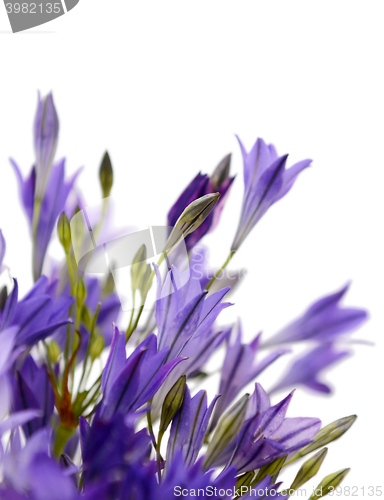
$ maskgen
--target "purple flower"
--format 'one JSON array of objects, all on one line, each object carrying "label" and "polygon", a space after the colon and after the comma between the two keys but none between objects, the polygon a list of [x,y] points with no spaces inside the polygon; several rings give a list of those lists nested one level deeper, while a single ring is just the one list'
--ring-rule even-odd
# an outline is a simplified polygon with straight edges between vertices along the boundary
[{"label": "purple flower", "polygon": [[23,427],[24,434],[27,438],[40,429],[48,426],[54,409],[54,394],[48,378],[45,366],[38,367],[32,357],[28,354],[22,366],[16,370],[14,377],[12,377],[12,387],[13,411],[18,412],[24,410],[33,409],[40,410],[40,416],[27,422]]},{"label": "purple flower", "polygon": [[109,420],[104,420],[94,419],[91,425],[82,417],[80,419],[80,437],[83,465],[83,479],[86,486],[93,481],[124,474],[127,467],[131,467],[142,463],[148,456],[150,452],[150,438],[145,429],[135,433],[134,427],[125,414],[119,413]]},{"label": "purple flower", "polygon": [[351,332],[360,326],[366,320],[368,316],[365,310],[357,308],[341,307],[340,302],[349,288],[348,284],[340,290],[320,299],[310,306],[305,313],[275,335],[270,339],[263,343],[263,347],[267,347],[282,344],[310,340],[321,342],[331,342],[337,339],[341,336]]},{"label": "purple flower", "polygon": [[263,360],[256,362],[257,357],[260,345],[260,334],[249,344],[242,344],[242,332],[241,323],[239,322],[238,327],[233,329],[232,338],[228,344],[221,377],[219,392],[221,396],[216,406],[212,421],[211,428],[215,427],[220,417],[233,400],[245,386],[253,380],[264,370],[282,355],[290,351],[286,349],[279,349],[266,356]]},{"label": "purple flower", "polygon": [[0,315],[0,330],[13,326],[17,327],[17,333],[15,337],[15,347],[24,346],[31,346],[53,334],[58,328],[72,321],[68,318],[68,310],[73,301],[71,297],[52,298],[57,282],[49,284],[46,277],[42,276],[34,285],[30,292],[20,301],[18,301],[18,285],[16,280],[14,280],[14,288],[8,297],[3,311]]},{"label": "purple flower", "polygon": [[275,485],[268,474],[265,478],[260,481],[247,493],[241,496],[242,500],[249,499],[256,500],[260,500],[268,498],[276,498],[282,500],[288,499],[291,496],[288,494],[277,493],[278,488],[280,487],[282,483],[276,483]]},{"label": "purple flower", "polygon": [[272,407],[267,395],[260,384],[255,384],[255,391],[249,399],[245,421],[241,430],[233,442],[229,444],[218,458],[215,465],[228,464],[235,467],[239,473],[255,470],[310,443],[312,439],[321,426],[321,421],[316,418],[286,418],[287,409],[292,398],[292,393]]},{"label": "purple flower", "polygon": [[157,283],[157,297],[155,309],[155,316],[158,329],[159,350],[169,346],[169,353],[168,358],[172,359],[182,354],[191,339],[203,338],[210,329],[221,311],[231,304],[221,302],[229,290],[229,286],[207,297],[208,291],[202,291],[199,279],[195,278],[193,267],[186,273],[190,273],[187,281],[175,266],[168,272],[162,287],[161,278],[158,268],[156,266]]},{"label": "purple flower", "polygon": [[0,273],[2,272],[4,268],[3,263],[4,258],[6,249],[6,243],[3,235],[1,229],[0,230]]},{"label": "purple flower", "polygon": [[12,500],[26,500],[32,498],[35,500],[79,500],[80,497],[71,478],[63,472],[55,461],[49,457],[49,437],[45,429],[35,433],[31,438],[27,440],[26,445],[22,447],[18,431],[14,432],[10,441],[11,445],[9,449],[3,458],[4,476],[6,488],[0,494],[1,498]]},{"label": "purple flower", "polygon": [[136,410],[149,401],[156,393],[173,369],[183,358],[177,358],[166,362],[169,352],[169,347],[158,351],[156,334],[149,335],[126,360],[125,349],[125,333],[120,333],[116,327],[107,363],[102,376],[102,388],[103,396],[98,413],[99,419],[109,419],[117,412],[125,414]]},{"label": "purple flower", "polygon": [[185,465],[181,452],[178,452],[167,466],[165,477],[159,488],[157,499],[162,500],[169,500],[179,493],[182,498],[194,498],[198,496],[198,490],[201,489],[212,492],[211,498],[232,499],[236,481],[235,476],[236,472],[234,468],[230,467],[226,469],[213,480],[213,470],[205,473],[202,469],[202,459],[198,460],[193,466],[189,467]]},{"label": "purple flower", "polygon": [[[35,239],[35,246],[33,260],[33,270],[35,281],[41,275],[45,256],[56,222],[59,216],[64,209],[69,194],[79,173],[79,170],[67,181],[65,181],[65,161],[63,158],[52,167],[49,178],[47,182],[47,188],[42,199]],[[35,193],[36,177],[34,167],[28,178],[24,180],[17,164],[11,159],[11,163],[15,171],[18,180],[20,197],[31,229],[33,224],[36,192]]]},{"label": "purple flower", "polygon": [[200,226],[191,234],[186,237],[185,241],[188,251],[194,247],[206,233],[213,231],[219,221],[221,213],[228,195],[230,187],[235,177],[229,177],[231,155],[227,155],[218,165],[210,178],[207,174],[199,173],[184,190],[169,212],[167,221],[169,226],[175,226],[178,219],[186,207],[195,200],[205,195],[218,192],[220,193],[220,198],[212,212]]},{"label": "purple flower", "polygon": [[182,406],[177,413],[173,421],[168,442],[167,453],[167,461],[171,461],[173,456],[181,450],[186,465],[189,466],[193,465],[203,444],[210,417],[217,400],[219,396],[216,396],[207,408],[207,396],[206,391],[199,391],[192,399],[187,385],[186,387]]},{"label": "purple flower", "polygon": [[294,359],[291,365],[285,375],[277,385],[269,392],[274,392],[283,389],[303,385],[312,390],[325,393],[331,393],[331,388],[326,384],[318,380],[318,376],[327,368],[349,355],[350,351],[342,351],[335,349],[333,344],[326,343],[308,351]]},{"label": "purple flower", "polygon": [[244,168],[244,194],[240,221],[234,241],[231,248],[232,251],[236,251],[256,224],[269,208],[288,193],[300,172],[310,165],[311,160],[304,160],[297,163],[288,169],[285,168],[288,155],[278,157],[275,147],[272,145],[267,145],[262,139],[258,139],[248,154],[239,138],[238,139],[242,152]]},{"label": "purple flower", "polygon": [[53,163],[57,147],[59,130],[59,121],[51,93],[42,98],[38,95],[38,106],[35,118],[34,127],[34,144],[36,159],[35,170],[36,168],[36,181],[35,198],[42,199],[45,192]]}]

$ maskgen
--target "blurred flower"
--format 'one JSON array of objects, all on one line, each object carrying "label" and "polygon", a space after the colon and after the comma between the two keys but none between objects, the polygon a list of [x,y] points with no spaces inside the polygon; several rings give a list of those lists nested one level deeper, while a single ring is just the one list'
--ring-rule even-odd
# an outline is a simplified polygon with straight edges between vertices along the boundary
[{"label": "blurred flower", "polygon": [[344,351],[336,350],[333,344],[326,343],[314,348],[295,358],[282,379],[270,392],[274,392],[286,388],[303,385],[312,390],[325,393],[330,393],[332,389],[326,384],[318,380],[318,376],[327,368],[349,355],[350,351]]},{"label": "blurred flower", "polygon": [[59,130],[59,121],[53,100],[53,96],[50,92],[48,95],[42,98],[38,95],[38,106],[35,118],[34,129],[34,144],[36,160],[35,168],[36,170],[36,180],[35,197],[39,199],[43,198],[53,163],[57,147]]},{"label": "blurred flower", "polygon": [[6,249],[6,243],[3,235],[1,229],[0,230],[0,273],[2,272],[4,268],[3,263],[4,258]]},{"label": "blurred flower", "polygon": [[368,317],[367,313],[364,309],[357,308],[341,307],[340,302],[348,290],[349,286],[348,284],[340,290],[318,300],[309,307],[305,313],[271,338],[261,345],[265,347],[308,340],[313,340],[319,342],[331,342],[337,339],[341,336],[351,332],[360,326]]},{"label": "blurred flower", "polygon": [[17,327],[17,332],[15,336],[15,347],[24,346],[31,346],[53,334],[56,330],[72,321],[68,316],[68,310],[73,301],[71,297],[52,298],[57,282],[49,283],[46,277],[42,276],[34,285],[28,294],[20,301],[18,299],[18,283],[14,279],[14,287],[12,291],[9,295],[5,304],[4,310],[0,315],[0,331],[11,326]]},{"label": "blurred flower", "polygon": [[[33,270],[35,281],[41,276],[45,256],[57,219],[64,210],[67,199],[73,187],[75,181],[79,173],[79,170],[67,181],[65,181],[65,160],[63,159],[56,163],[50,171],[50,175],[47,181],[47,188],[42,199],[40,212],[36,230],[36,247],[33,260]],[[34,221],[36,173],[34,167],[28,178],[24,180],[17,164],[11,159],[11,163],[15,171],[19,187],[20,196],[31,230]]]},{"label": "blurred flower", "polygon": [[237,251],[240,246],[252,229],[269,208],[271,206],[287,194],[295,182],[297,177],[304,169],[310,165],[311,160],[304,160],[297,163],[288,169],[285,168],[288,155],[278,157],[275,147],[272,145],[267,145],[262,139],[258,139],[248,154],[239,138],[238,139],[242,152],[244,168],[244,194],[241,215],[239,224],[235,238],[231,248],[232,251]]},{"label": "blurred flower", "polygon": [[242,344],[242,331],[241,322],[239,321],[236,328],[233,329],[232,335],[227,347],[226,355],[223,364],[219,392],[221,396],[216,406],[212,420],[211,427],[214,428],[222,414],[225,410],[244,387],[253,380],[264,370],[282,355],[290,351],[286,349],[279,349],[266,356],[263,360],[256,362],[256,358],[260,347],[260,334],[249,344]]}]

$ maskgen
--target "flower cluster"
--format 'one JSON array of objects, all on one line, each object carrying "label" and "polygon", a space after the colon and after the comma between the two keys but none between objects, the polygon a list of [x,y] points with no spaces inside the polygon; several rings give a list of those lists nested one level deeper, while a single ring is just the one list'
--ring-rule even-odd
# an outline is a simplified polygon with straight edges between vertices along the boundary
[{"label": "flower cluster", "polygon": [[[274,147],[258,139],[248,154],[239,139],[244,163],[244,194],[239,224],[226,262],[222,267],[210,270],[201,240],[216,227],[235,177],[230,175],[231,155],[225,157],[211,175],[199,173],[184,190],[169,211],[165,224],[172,227],[157,264],[148,264],[146,246],[139,247],[131,266],[133,305],[129,325],[121,325],[120,302],[114,286],[113,268],[104,278],[87,273],[88,255],[79,267],[74,248],[86,245],[82,231],[77,231],[74,217],[86,207],[75,186],[79,172],[67,179],[64,159],[55,159],[60,125],[52,94],[39,98],[34,127],[35,158],[31,172],[24,177],[15,160],[10,160],[16,175],[22,207],[28,220],[32,242],[33,287],[21,298],[17,282],[6,265],[6,241],[0,230],[0,272],[9,275],[9,284],[0,291],[0,500],[168,500],[176,496],[191,497],[205,493],[214,498],[251,497],[250,490],[281,498],[286,498],[317,473],[327,453],[325,445],[343,435],[357,417],[345,417],[323,427],[317,417],[286,417],[294,388],[304,386],[315,391],[330,392],[330,388],[320,379],[323,371],[349,353],[338,346],[368,318],[364,310],[340,305],[348,287],[314,302],[304,314],[264,341],[260,333],[249,343],[244,342],[241,322],[223,326],[220,313],[229,306],[230,279],[218,279],[261,217],[289,192],[301,172],[311,164],[306,159],[286,169],[287,155],[279,156]],[[109,198],[113,184],[112,162],[106,152],[99,171],[104,206],[92,230],[92,238],[109,233]],[[292,344],[310,344],[309,350],[293,357],[287,372],[268,394],[256,379],[282,356],[290,356]],[[318,449],[301,467],[293,483],[282,488],[280,478],[287,466]],[[342,481],[348,468],[326,477],[321,483],[323,495]],[[216,396],[198,387],[220,368]],[[49,243],[57,234],[62,247],[62,262],[54,260],[48,252]],[[287,390],[282,399],[271,403],[271,392]],[[174,258],[183,242],[188,259]],[[135,295],[142,297],[140,307],[135,307]],[[150,311],[144,322],[143,309]]]}]

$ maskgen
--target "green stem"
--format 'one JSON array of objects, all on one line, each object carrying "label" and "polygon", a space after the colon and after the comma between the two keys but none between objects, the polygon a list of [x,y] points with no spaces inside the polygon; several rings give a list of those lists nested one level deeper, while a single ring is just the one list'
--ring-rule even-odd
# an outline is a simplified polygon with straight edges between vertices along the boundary
[{"label": "green stem", "polygon": [[37,245],[37,231],[38,225],[41,209],[42,199],[37,197],[34,201],[33,217],[32,226],[32,263],[33,277],[35,282],[40,277],[39,273],[35,266],[36,259]]},{"label": "green stem", "polygon": [[231,251],[228,256],[227,259],[220,269],[216,271],[216,272],[212,278],[209,282],[206,288],[206,290],[209,290],[220,274],[227,266],[231,260],[234,255],[236,251],[237,250],[231,250]]},{"label": "green stem", "polygon": [[99,302],[95,313],[92,319],[90,334],[89,342],[88,343],[86,352],[83,363],[83,368],[81,377],[79,383],[78,392],[80,392],[82,387],[82,384],[86,371],[91,345],[93,338],[96,324],[100,309],[101,305],[101,303]]},{"label": "green stem", "polygon": [[140,307],[139,311],[134,324],[130,330],[130,331],[127,332],[126,337],[126,342],[128,342],[133,333],[136,329],[138,324],[144,308],[144,304],[143,303]]},{"label": "green stem", "polygon": [[160,484],[162,476],[161,473],[161,461],[162,459],[160,451],[161,442],[164,434],[159,432],[157,445],[156,448],[156,457],[157,461],[158,479]]},{"label": "green stem", "polygon": [[132,309],[130,319],[126,332],[126,342],[127,342],[129,338],[134,315],[135,309],[135,300],[136,292],[135,290],[131,291],[133,292],[132,299],[133,297]]}]

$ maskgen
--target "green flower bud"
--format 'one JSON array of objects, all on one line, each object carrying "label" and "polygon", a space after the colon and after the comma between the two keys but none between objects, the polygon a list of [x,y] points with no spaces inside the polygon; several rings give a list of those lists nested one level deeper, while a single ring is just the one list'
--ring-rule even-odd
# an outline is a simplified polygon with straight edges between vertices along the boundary
[{"label": "green flower bud", "polygon": [[258,473],[255,480],[255,484],[256,484],[263,479],[268,475],[271,477],[271,481],[275,482],[276,479],[280,472],[281,468],[282,468],[287,457],[285,456],[278,459],[277,459],[261,468]]},{"label": "green flower bud", "polygon": [[108,274],[108,275],[103,287],[103,294],[104,296],[108,296],[113,293],[113,292],[115,288],[115,284],[112,272],[110,271]]},{"label": "green flower bud", "polygon": [[60,242],[63,247],[66,254],[68,254],[70,250],[71,244],[71,235],[70,224],[68,218],[65,213],[63,211],[58,221],[57,229],[58,231],[58,235]]},{"label": "green flower bud", "polygon": [[216,168],[211,176],[211,184],[213,189],[215,190],[219,188],[223,182],[229,178],[231,159],[231,154],[227,154],[221,161]]},{"label": "green flower bud", "polygon": [[226,447],[236,436],[240,430],[244,422],[249,396],[249,394],[246,394],[221,417],[211,441],[208,446],[207,452],[205,456],[204,465],[205,469],[209,468],[220,454]]},{"label": "green flower bud", "polygon": [[324,478],[314,491],[309,500],[315,500],[325,496],[329,493],[331,493],[339,486],[351,469],[347,468],[334,473],[329,475]]},{"label": "green flower bud", "polygon": [[162,408],[161,415],[159,431],[159,437],[163,435],[172,421],[177,412],[181,406],[183,401],[185,388],[186,384],[186,377],[184,374],[173,386],[170,390],[165,398]]},{"label": "green flower bud", "polygon": [[213,193],[202,196],[188,205],[185,209],[177,221],[167,241],[164,252],[168,254],[188,235],[197,229],[201,225],[211,212],[216,204],[220,196],[220,193]]},{"label": "green flower bud", "polygon": [[113,171],[111,161],[108,152],[105,153],[100,166],[99,175],[103,196],[105,199],[109,196],[112,188],[113,182]]},{"label": "green flower bud", "polygon": [[7,298],[8,298],[8,291],[6,286],[3,286],[3,287],[0,292],[0,311],[3,312]]},{"label": "green flower bud", "polygon": [[317,453],[303,464],[297,474],[291,486],[290,485],[290,490],[296,490],[299,488],[317,474],[327,454],[328,450],[327,448],[324,448]]},{"label": "green flower bud", "polygon": [[92,361],[93,361],[99,357],[103,350],[105,345],[105,341],[103,336],[102,335],[98,335],[93,341],[90,348],[90,354]]},{"label": "green flower bud", "polygon": [[85,284],[83,279],[79,277],[76,283],[75,288],[75,297],[78,307],[80,307],[84,304],[87,294],[87,292]]},{"label": "green flower bud", "polygon": [[287,465],[297,460],[335,440],[341,437],[353,424],[357,418],[356,414],[351,416],[345,417],[337,420],[319,430],[313,439],[313,442],[303,448],[286,463]]},{"label": "green flower bud", "polygon": [[51,341],[48,345],[48,355],[49,359],[52,364],[56,364],[60,356],[61,352],[60,348],[56,342],[55,341]]},{"label": "green flower bud", "polygon": [[132,262],[131,271],[131,277],[132,289],[133,291],[142,289],[142,280],[146,273],[147,263],[146,261],[147,257],[147,249],[144,243],[139,249],[134,258]]},{"label": "green flower bud", "polygon": [[237,478],[236,487],[236,491],[239,490],[239,494],[242,490],[241,489],[243,487],[244,491],[248,491],[250,488],[252,484],[253,480],[255,476],[255,472],[254,471],[250,471],[238,477]]}]

